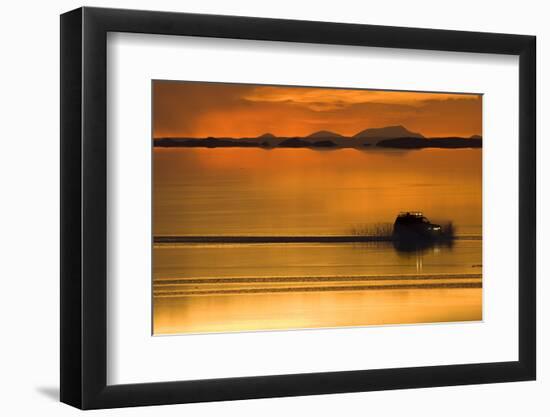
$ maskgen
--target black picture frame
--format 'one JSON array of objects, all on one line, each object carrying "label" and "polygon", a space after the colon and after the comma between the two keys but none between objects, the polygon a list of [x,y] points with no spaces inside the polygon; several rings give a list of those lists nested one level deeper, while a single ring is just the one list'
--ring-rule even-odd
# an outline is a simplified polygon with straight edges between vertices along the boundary
[{"label": "black picture frame", "polygon": [[[93,8],[83,7],[61,15],[61,357],[61,401],[82,409],[91,409],[336,393],[533,380],[536,376],[536,118],[536,38],[532,36],[288,20],[163,12]],[[519,361],[454,365],[265,376],[107,386],[107,180],[106,41],[108,32],[119,32],[275,41],[517,55],[519,59],[519,301]]]}]

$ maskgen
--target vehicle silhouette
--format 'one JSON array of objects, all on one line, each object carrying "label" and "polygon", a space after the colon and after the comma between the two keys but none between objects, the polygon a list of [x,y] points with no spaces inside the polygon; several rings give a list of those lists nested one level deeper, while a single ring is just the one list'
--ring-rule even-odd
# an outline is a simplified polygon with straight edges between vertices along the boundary
[{"label": "vehicle silhouette", "polygon": [[430,222],[421,212],[400,212],[398,215],[394,223],[393,234],[394,239],[412,241],[423,241],[436,239],[441,236],[441,226]]}]

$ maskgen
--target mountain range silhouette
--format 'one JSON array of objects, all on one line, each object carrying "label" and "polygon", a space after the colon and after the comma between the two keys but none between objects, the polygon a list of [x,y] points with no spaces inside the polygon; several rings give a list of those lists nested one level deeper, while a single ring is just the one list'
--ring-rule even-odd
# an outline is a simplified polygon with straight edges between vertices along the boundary
[{"label": "mountain range silhouette", "polygon": [[482,137],[478,135],[473,135],[469,137],[438,137],[427,138],[420,133],[413,132],[401,125],[383,127],[365,129],[352,136],[345,136],[335,132],[326,130],[317,131],[306,136],[277,136],[271,133],[265,133],[256,137],[244,137],[240,138],[222,137],[195,138],[175,137],[155,138],[154,145],[158,147],[252,147],[273,148],[277,147],[308,148],[356,148],[361,149],[369,147],[396,148],[407,149],[434,148],[482,148]]}]

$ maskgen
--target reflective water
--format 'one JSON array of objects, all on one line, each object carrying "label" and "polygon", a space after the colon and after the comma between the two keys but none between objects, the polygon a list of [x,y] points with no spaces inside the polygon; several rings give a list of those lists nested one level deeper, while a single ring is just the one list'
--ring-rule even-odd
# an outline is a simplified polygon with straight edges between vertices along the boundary
[{"label": "reflective water", "polygon": [[481,235],[481,149],[432,149],[408,151],[395,150],[391,151],[344,149],[329,151],[320,151],[308,149],[204,148],[161,149],[154,150],[154,235],[347,235],[352,228],[366,224],[393,222],[397,212],[411,210],[422,211],[434,222],[453,221],[459,234]]},{"label": "reflective water", "polygon": [[421,251],[403,252],[386,243],[156,244],[153,249],[154,334],[215,332],[478,320],[482,319],[481,162],[481,150],[363,151],[352,149],[321,151],[306,149],[154,149],[154,235],[182,236],[257,235],[261,236],[348,235],[352,228],[393,221],[398,211],[421,210],[433,221],[452,221],[460,237],[452,245],[431,247]]},{"label": "reflective water", "polygon": [[362,325],[475,320],[481,320],[481,241],[457,241],[453,247],[436,247],[424,252],[399,253],[389,244],[264,244],[236,245],[157,245],[154,249],[156,263],[154,270],[154,329],[157,334],[174,333],[330,327]]}]

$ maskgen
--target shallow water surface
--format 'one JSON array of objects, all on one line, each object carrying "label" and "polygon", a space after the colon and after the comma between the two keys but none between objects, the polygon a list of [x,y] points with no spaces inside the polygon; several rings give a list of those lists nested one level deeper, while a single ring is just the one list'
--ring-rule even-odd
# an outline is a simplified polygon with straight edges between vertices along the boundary
[{"label": "shallow water surface", "polygon": [[428,250],[401,254],[389,244],[288,244],[208,245],[192,244],[155,246],[154,291],[154,330],[156,334],[327,327],[428,322],[481,320],[481,240],[459,240],[451,247],[435,247]]},{"label": "shallow water surface", "polygon": [[422,211],[434,222],[452,221],[461,235],[481,235],[481,149],[430,149],[409,151],[397,150],[369,150],[345,149],[326,151],[306,149],[192,148],[168,149],[154,148],[154,235],[346,235],[355,227],[367,224],[392,223],[399,211]]},{"label": "shallow water surface", "polygon": [[481,149],[433,149],[409,151],[343,149],[331,151],[305,149],[185,148],[187,149],[154,149],[154,235],[162,236],[346,236],[358,228],[393,222],[397,213],[406,210],[421,210],[434,222],[453,221],[458,238],[450,244],[410,251],[397,250],[391,243],[237,243],[156,243],[153,248],[154,334],[244,331],[482,320]]}]

